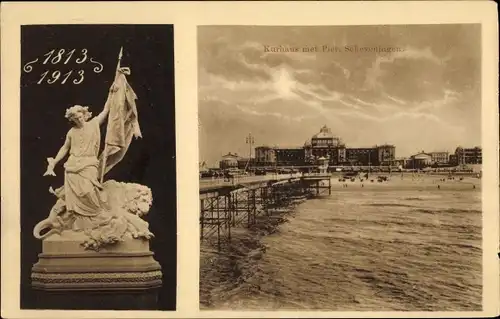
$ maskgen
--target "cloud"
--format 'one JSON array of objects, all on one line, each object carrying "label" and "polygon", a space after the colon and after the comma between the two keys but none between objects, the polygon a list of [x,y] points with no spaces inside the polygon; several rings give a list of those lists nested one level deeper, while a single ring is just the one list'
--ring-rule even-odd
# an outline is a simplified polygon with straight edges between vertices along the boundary
[{"label": "cloud", "polygon": [[[479,60],[475,59],[478,48],[468,47],[459,30],[447,47],[433,40],[434,34],[428,27],[417,37],[419,26],[405,27],[406,36],[398,38],[398,26],[390,26],[387,32],[372,32],[373,27],[359,27],[347,35],[352,28],[344,28],[345,32],[330,33],[328,27],[302,29],[298,27],[289,32],[289,28],[281,28],[280,33],[269,27],[220,27],[209,37],[205,36],[199,44],[199,81],[200,119],[205,126],[202,134],[213,137],[209,141],[228,135],[238,135],[239,130],[250,129],[261,133],[260,142],[269,144],[282,143],[288,139],[302,143],[326,123],[349,143],[370,144],[380,138],[390,143],[410,143],[418,148],[435,143],[441,147],[447,143],[476,144],[481,133],[474,133],[480,126],[480,90],[477,90]],[[331,43],[337,42],[366,44],[363,39],[406,48],[403,52],[354,54],[290,53],[264,52],[264,44],[286,43],[285,39],[291,39],[290,45],[302,42],[310,44],[317,34],[321,34]],[[222,135],[217,132],[223,128],[230,131]],[[327,39],[340,34],[337,39]]]},{"label": "cloud", "polygon": [[449,90],[444,90],[443,96],[441,99],[429,101],[425,101],[421,103],[412,109],[415,112],[427,111],[434,110],[438,110],[447,107],[452,106],[460,100],[461,95],[457,92]]},{"label": "cloud", "polygon": [[441,59],[434,55],[429,47],[422,49],[407,47],[404,51],[392,52],[385,54],[379,54],[373,62],[370,68],[367,68],[364,86],[368,89],[376,89],[380,90],[385,88],[382,77],[386,76],[390,76],[394,74],[391,70],[399,60],[410,60],[404,65],[408,65],[416,61],[411,62],[411,60],[419,60],[432,64],[429,68],[438,68],[444,63],[445,59]]},{"label": "cloud", "polygon": [[296,81],[291,74],[286,68],[280,68],[278,72],[273,73],[273,85],[276,92],[279,96],[285,99],[289,99],[296,98],[296,94],[293,92],[296,87]]},{"label": "cloud", "polygon": [[274,117],[280,120],[284,120],[290,122],[299,122],[305,119],[307,117],[303,116],[299,116],[293,117],[285,115],[281,113],[275,112],[259,112],[253,109],[248,108],[238,104],[235,107],[244,113],[255,116],[260,117],[264,117],[269,116]]},{"label": "cloud", "polygon": [[408,103],[400,99],[398,99],[394,97],[387,94],[386,93],[386,97],[392,101],[397,103],[400,104],[404,105]]}]

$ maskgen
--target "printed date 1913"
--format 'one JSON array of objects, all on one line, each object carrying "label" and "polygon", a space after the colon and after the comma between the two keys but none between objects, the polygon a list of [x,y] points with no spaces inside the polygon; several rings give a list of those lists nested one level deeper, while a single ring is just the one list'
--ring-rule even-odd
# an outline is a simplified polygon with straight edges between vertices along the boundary
[{"label": "printed date 1913", "polygon": [[[64,84],[68,83],[79,84],[83,82],[85,78],[85,70],[83,69],[83,65],[89,62],[95,65],[93,69],[94,73],[99,73],[103,71],[103,66],[100,62],[96,61],[91,57],[89,57],[87,49],[83,49],[77,52],[76,49],[66,51],[65,49],[53,49],[44,54],[42,58],[38,58],[25,64],[23,68],[24,73],[29,73],[33,71],[33,66],[37,64],[44,66],[44,72],[41,72],[38,79],[37,84],[47,83],[48,84]],[[77,69],[66,69],[63,71],[58,69],[54,70],[50,70],[51,66],[62,67],[74,63],[81,67]]]}]

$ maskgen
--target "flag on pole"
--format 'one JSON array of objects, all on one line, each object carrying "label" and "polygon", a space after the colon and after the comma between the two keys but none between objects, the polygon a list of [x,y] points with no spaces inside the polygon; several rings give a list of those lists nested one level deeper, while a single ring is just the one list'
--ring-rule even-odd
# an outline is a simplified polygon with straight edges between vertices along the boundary
[{"label": "flag on pole", "polygon": [[101,166],[101,181],[106,173],[122,160],[129,147],[133,137],[137,138],[142,137],[140,127],[138,121],[138,114],[136,104],[137,96],[127,80],[126,75],[130,75],[130,69],[120,67],[121,50],[114,83],[108,97],[107,103],[109,107],[109,111],[104,150],[101,154],[100,158]]}]

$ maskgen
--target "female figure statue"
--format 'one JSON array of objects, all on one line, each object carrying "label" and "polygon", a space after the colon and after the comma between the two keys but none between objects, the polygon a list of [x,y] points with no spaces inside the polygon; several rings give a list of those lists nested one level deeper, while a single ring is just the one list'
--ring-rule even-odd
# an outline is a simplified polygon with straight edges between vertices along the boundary
[{"label": "female figure statue", "polygon": [[66,211],[72,215],[72,230],[82,230],[91,228],[110,222],[111,216],[105,213],[109,209],[106,204],[107,198],[106,193],[102,191],[102,186],[99,180],[99,163],[98,156],[100,145],[100,125],[104,123],[109,111],[107,103],[103,111],[96,117],[90,119],[92,114],[88,111],[88,107],[76,105],[66,110],[65,117],[75,124],[68,132],[64,143],[54,159],[48,157],[48,166],[44,176],[50,175],[55,176],[54,168],[69,152],[69,157],[64,166],[65,170],[64,187],[58,193],[63,193]]},{"label": "female figure statue", "polygon": [[[64,165],[65,171],[63,186],[55,190],[49,189],[58,199],[47,218],[38,223],[32,232],[37,239],[44,239],[53,234],[68,230],[70,234],[74,232],[83,232],[87,238],[83,244],[88,248],[98,249],[101,245],[113,243],[123,240],[128,237],[149,239],[153,234],[149,232],[148,223],[140,218],[147,214],[152,203],[152,192],[147,186],[131,183],[122,183],[112,180],[101,183],[99,178],[123,157],[133,136],[141,137],[137,119],[137,113],[134,100],[137,98],[124,76],[129,73],[128,68],[119,68],[103,111],[94,119],[86,106],[76,105],[66,110],[65,117],[75,125],[67,133],[65,141],[55,158],[47,158],[48,165],[44,176],[55,176],[54,167],[69,154],[68,158]],[[105,159],[100,160],[99,155],[101,134],[100,126],[105,123],[109,114],[107,138],[110,133],[113,138],[105,142],[115,147],[114,157],[112,163],[105,164]],[[46,233],[42,234],[43,229],[49,229]]]}]

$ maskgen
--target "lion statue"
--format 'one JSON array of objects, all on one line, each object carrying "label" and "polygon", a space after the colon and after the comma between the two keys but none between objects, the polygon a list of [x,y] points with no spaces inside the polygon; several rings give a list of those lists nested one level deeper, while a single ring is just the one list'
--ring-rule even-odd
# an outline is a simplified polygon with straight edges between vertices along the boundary
[{"label": "lion statue", "polygon": [[92,228],[80,229],[75,229],[75,214],[66,210],[64,199],[64,186],[55,190],[51,188],[48,190],[57,197],[57,201],[51,210],[48,217],[40,222],[34,227],[33,234],[36,239],[44,239],[54,234],[60,234],[64,231],[68,230],[71,232],[83,231],[88,239],[81,244],[88,249],[97,249],[103,245],[125,240],[127,238],[140,238],[149,239],[154,236],[149,230],[149,225],[146,221],[142,219],[149,211],[152,204],[152,191],[146,186],[133,183],[126,183],[109,180],[102,185],[104,193],[107,195],[107,201],[105,207],[99,217],[99,224]]}]

